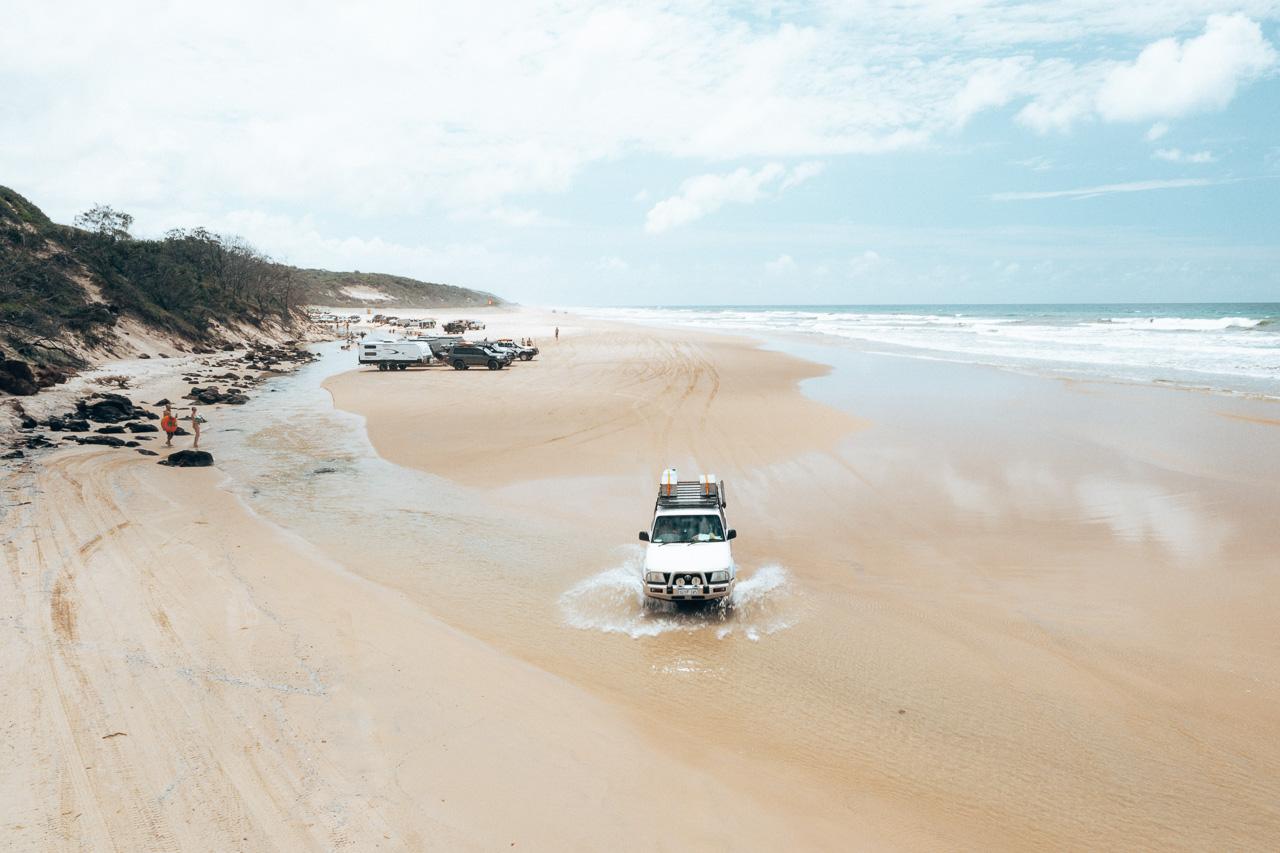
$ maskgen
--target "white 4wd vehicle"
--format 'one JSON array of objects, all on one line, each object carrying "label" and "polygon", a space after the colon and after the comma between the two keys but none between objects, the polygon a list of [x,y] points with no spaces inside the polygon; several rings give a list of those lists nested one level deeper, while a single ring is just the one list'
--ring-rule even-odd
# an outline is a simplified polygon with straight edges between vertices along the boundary
[{"label": "white 4wd vehicle", "polygon": [[697,481],[678,482],[675,469],[668,469],[662,475],[651,528],[638,534],[640,539],[648,542],[643,567],[645,596],[656,599],[679,601],[701,601],[725,598],[732,593],[736,580],[736,570],[729,541],[736,537],[736,531],[727,526],[724,510],[726,505],[725,484],[712,475],[701,475]]}]

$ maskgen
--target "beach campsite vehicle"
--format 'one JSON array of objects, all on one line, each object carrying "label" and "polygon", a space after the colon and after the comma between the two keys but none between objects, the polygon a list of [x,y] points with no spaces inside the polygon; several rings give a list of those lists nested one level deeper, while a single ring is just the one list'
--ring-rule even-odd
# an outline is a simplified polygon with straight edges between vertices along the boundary
[{"label": "beach campsite vehicle", "polygon": [[360,344],[358,351],[358,363],[362,365],[367,364],[376,364],[379,370],[405,370],[412,364],[424,365],[430,363],[431,357],[429,352],[425,354],[422,348],[416,343],[405,341],[365,341]]},{"label": "beach campsite vehicle", "polygon": [[711,474],[704,474],[694,481],[678,481],[676,469],[672,468],[662,473],[651,528],[639,534],[640,541],[648,542],[643,563],[644,594],[649,598],[673,601],[706,601],[730,596],[736,583],[736,570],[729,541],[737,536],[736,531],[728,527],[726,516],[726,485]]},{"label": "beach campsite vehicle", "polygon": [[492,343],[494,347],[512,352],[516,359],[525,361],[529,361],[541,351],[536,347],[524,345],[511,339],[500,339]]},{"label": "beach campsite vehicle", "polygon": [[459,334],[465,332],[468,328],[467,321],[463,320],[447,321],[442,328],[446,334]]},{"label": "beach campsite vehicle", "polygon": [[511,353],[493,348],[485,344],[469,343],[459,343],[452,346],[443,358],[456,369],[465,370],[472,366],[484,366],[491,370],[499,370],[510,364],[514,357]]}]

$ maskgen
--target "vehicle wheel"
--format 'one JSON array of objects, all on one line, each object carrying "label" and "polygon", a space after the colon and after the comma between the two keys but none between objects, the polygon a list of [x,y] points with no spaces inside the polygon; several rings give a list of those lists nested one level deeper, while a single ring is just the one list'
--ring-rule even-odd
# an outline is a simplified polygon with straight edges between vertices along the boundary
[{"label": "vehicle wheel", "polygon": [[408,365],[407,363],[402,363],[398,365],[398,369],[402,371],[407,369]]},{"label": "vehicle wheel", "polygon": [[467,368],[467,365],[460,359],[453,361],[453,368],[457,370],[462,370]]},{"label": "vehicle wheel", "polygon": [[491,370],[495,370],[500,369],[500,364],[496,360],[490,359],[487,363],[487,367]]},{"label": "vehicle wheel", "polygon": [[533,355],[530,353],[525,353],[521,355],[522,360],[527,362],[533,359]]}]

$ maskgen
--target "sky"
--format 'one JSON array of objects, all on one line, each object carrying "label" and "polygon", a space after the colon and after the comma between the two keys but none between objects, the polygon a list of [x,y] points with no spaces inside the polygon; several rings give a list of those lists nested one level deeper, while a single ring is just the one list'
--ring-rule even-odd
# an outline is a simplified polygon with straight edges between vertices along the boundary
[{"label": "sky", "polygon": [[897,0],[893,2],[450,2],[85,2],[0,0],[0,179],[63,224],[98,203],[131,213],[139,238],[195,226],[242,237],[276,260],[302,267],[391,273],[489,291],[519,303],[545,306],[1280,301],[1280,0],[1054,0]]}]

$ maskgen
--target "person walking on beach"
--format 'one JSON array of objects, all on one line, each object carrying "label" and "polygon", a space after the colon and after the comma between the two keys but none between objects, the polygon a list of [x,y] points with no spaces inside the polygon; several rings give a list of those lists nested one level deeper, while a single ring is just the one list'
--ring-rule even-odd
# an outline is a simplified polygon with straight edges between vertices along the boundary
[{"label": "person walking on beach", "polygon": [[177,419],[172,413],[170,404],[165,404],[160,423],[162,429],[166,435],[166,447],[171,447],[172,440],[178,428]]},{"label": "person walking on beach", "polygon": [[555,338],[558,342],[559,336],[559,332],[558,325],[555,329]]},{"label": "person walking on beach", "polygon": [[190,419],[192,426],[194,436],[193,449],[198,449],[200,434],[200,425],[205,422],[204,418],[198,415],[196,407],[191,407]]}]

